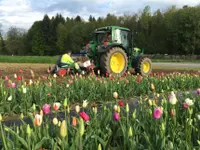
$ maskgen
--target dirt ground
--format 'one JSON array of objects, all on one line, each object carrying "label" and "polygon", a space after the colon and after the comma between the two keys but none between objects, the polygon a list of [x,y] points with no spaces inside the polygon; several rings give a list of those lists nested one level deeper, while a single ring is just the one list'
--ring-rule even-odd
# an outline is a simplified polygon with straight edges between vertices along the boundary
[{"label": "dirt ground", "polygon": [[[35,77],[40,76],[40,77],[44,75],[45,76],[47,76],[48,75],[47,70],[49,67],[49,66],[53,67],[55,65],[53,64],[41,64],[23,63],[0,63],[0,76],[7,76],[12,78],[16,72],[17,75],[21,75],[20,74],[24,76],[24,78],[29,78],[30,80],[31,74],[31,70],[35,73]],[[179,66],[181,64],[175,63],[153,63],[153,73],[156,72],[161,72],[159,71],[166,72],[170,72],[177,71],[184,72],[188,72],[188,68],[193,68],[193,66],[198,67],[199,67],[199,71],[200,69],[200,64],[193,64],[187,65],[186,63],[186,69],[183,68]],[[23,72],[21,74],[19,71],[21,68]],[[176,66],[178,67],[174,68],[172,67]],[[182,68],[180,70],[176,68]],[[198,69],[196,70],[197,72],[198,70]]]}]

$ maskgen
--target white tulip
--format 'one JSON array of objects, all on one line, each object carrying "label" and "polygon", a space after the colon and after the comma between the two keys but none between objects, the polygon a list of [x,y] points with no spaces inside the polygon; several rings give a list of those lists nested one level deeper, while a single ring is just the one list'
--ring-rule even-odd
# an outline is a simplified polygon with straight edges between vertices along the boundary
[{"label": "white tulip", "polygon": [[27,93],[27,89],[23,87],[23,92],[24,94]]},{"label": "white tulip", "polygon": [[188,98],[186,100],[185,98],[185,103],[189,106],[193,105],[194,104],[192,100]]},{"label": "white tulip", "polygon": [[8,101],[11,101],[12,99],[12,95],[8,97]]},{"label": "white tulip", "polygon": [[173,91],[172,91],[170,95],[169,96],[169,100],[170,104],[175,105],[177,103],[177,99],[176,96]]},{"label": "white tulip", "polygon": [[80,111],[80,106],[78,105],[75,106],[75,110],[78,114]]},{"label": "white tulip", "polygon": [[87,100],[84,100],[83,103],[83,108],[86,108],[88,104]]}]

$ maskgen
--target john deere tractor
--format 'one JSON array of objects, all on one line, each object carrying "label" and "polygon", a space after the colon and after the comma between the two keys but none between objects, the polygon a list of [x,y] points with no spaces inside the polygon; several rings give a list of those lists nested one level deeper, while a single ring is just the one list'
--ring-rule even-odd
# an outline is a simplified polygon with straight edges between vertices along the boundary
[{"label": "john deere tractor", "polygon": [[93,40],[88,43],[85,47],[84,51],[86,52],[89,59],[93,61],[95,68],[95,70],[100,70],[100,72],[104,74],[109,73],[107,74],[117,75],[121,76],[123,74],[128,70],[134,70],[135,74],[139,73],[143,76],[147,76],[151,73],[152,69],[152,65],[151,60],[143,55],[143,51],[141,49],[133,47],[133,35],[129,29],[123,27],[115,26],[105,26],[107,27],[102,27],[95,30],[93,34]]}]

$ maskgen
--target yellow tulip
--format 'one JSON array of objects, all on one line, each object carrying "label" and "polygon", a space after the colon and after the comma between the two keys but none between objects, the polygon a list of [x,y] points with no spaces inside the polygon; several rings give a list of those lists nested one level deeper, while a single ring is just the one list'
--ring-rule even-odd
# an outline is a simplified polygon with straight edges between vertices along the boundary
[{"label": "yellow tulip", "polygon": [[66,137],[67,133],[67,129],[66,122],[67,121],[63,120],[60,127],[60,133],[61,137],[64,137],[62,138]]}]

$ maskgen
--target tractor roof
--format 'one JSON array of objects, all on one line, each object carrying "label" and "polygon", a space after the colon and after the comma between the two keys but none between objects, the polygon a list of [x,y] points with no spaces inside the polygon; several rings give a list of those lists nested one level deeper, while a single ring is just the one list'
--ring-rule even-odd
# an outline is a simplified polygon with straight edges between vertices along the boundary
[{"label": "tractor roof", "polygon": [[112,29],[119,29],[129,31],[131,31],[127,28],[126,28],[118,26],[107,26],[103,27],[95,29],[95,31],[100,31],[104,30],[104,31]]}]

